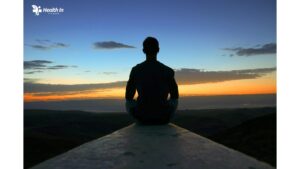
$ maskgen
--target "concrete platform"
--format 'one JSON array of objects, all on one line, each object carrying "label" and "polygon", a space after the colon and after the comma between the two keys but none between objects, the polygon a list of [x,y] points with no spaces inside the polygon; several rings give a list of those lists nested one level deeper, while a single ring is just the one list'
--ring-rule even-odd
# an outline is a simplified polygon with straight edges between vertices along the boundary
[{"label": "concrete platform", "polygon": [[173,124],[157,126],[142,126],[133,124],[113,133],[82,145],[58,156],[34,166],[32,169],[272,169],[273,167],[246,155],[224,146],[210,140]]}]

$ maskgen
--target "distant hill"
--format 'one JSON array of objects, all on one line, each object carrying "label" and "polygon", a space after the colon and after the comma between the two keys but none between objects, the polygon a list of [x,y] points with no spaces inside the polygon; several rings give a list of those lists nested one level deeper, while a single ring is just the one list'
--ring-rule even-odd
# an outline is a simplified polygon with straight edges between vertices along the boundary
[{"label": "distant hill", "polygon": [[64,111],[42,110],[24,110],[24,166],[27,168],[55,156],[84,143],[103,136],[130,124],[134,122],[127,114],[123,113],[92,113],[80,111]]},{"label": "distant hill", "polygon": [[[45,160],[55,156],[84,143],[103,136],[128,125],[135,121],[125,113],[93,113],[81,111],[65,111],[43,110],[24,110],[24,166],[27,168]],[[221,109],[199,110],[186,110],[178,111],[172,122],[189,130],[217,141],[228,146],[249,154],[261,160],[268,162],[274,166],[276,159],[276,144],[273,144],[273,148],[267,149],[261,154],[256,153],[262,152],[266,142],[271,144],[276,142],[276,137],[262,137],[256,136],[262,134],[257,130],[247,130],[249,127],[243,127],[244,125],[255,128],[260,126],[263,127],[265,122],[262,120],[255,121],[256,119],[267,115],[267,120],[270,114],[276,114],[276,108],[241,108],[237,109]],[[249,135],[253,138],[259,137],[258,142],[250,146],[236,146],[229,144],[244,138],[246,141]],[[270,123],[270,135],[276,135],[276,123]],[[251,154],[249,149],[255,148],[258,152]],[[236,138],[235,132],[241,132],[240,138]],[[265,140],[270,138],[270,142]]]},{"label": "distant hill", "polygon": [[276,167],[276,113],[269,114],[249,120],[222,132],[216,134],[209,138],[215,141],[238,150],[256,158],[267,162]]},{"label": "distant hill", "polygon": [[193,110],[184,110],[178,111],[174,119],[173,118],[173,123],[174,123],[187,129],[203,136],[210,137],[217,133],[228,129],[238,125],[248,120],[268,114],[272,113],[276,113],[276,107],[266,107],[264,108],[247,108],[225,109],[215,109]]}]

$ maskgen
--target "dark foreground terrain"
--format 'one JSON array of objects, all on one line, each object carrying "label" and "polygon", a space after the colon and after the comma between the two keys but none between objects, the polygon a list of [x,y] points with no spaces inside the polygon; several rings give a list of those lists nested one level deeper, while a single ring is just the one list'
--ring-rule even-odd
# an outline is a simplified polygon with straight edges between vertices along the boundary
[{"label": "dark foreground terrain", "polygon": [[[43,110],[24,110],[24,167],[28,168],[38,163],[55,156],[84,143],[103,136],[128,125],[135,121],[125,113],[94,113],[79,111],[65,111]],[[220,143],[250,155],[260,160],[276,166],[276,108],[239,108],[237,109],[221,109],[199,110],[184,110],[178,111],[176,117],[171,121],[175,124]]]}]

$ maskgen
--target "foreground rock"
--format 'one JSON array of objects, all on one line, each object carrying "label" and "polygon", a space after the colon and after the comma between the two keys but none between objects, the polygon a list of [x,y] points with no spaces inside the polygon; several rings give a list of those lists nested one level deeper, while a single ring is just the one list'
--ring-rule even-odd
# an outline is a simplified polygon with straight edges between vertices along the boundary
[{"label": "foreground rock", "polygon": [[31,169],[121,169],[205,169],[272,169],[273,167],[232,149],[226,147],[194,133],[173,124],[157,126],[144,126],[133,124],[113,133],[82,145],[67,152],[37,165]]}]

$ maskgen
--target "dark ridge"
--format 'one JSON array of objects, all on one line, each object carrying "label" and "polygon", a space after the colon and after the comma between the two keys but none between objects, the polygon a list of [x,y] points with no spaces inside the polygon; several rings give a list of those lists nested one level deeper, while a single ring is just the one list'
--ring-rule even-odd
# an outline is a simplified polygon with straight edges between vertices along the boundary
[{"label": "dark ridge", "polygon": [[276,167],[276,113],[272,113],[264,116],[249,120],[237,126],[231,128],[222,132],[216,134],[209,138],[215,141],[237,150],[238,150],[263,161],[265,161]]}]

